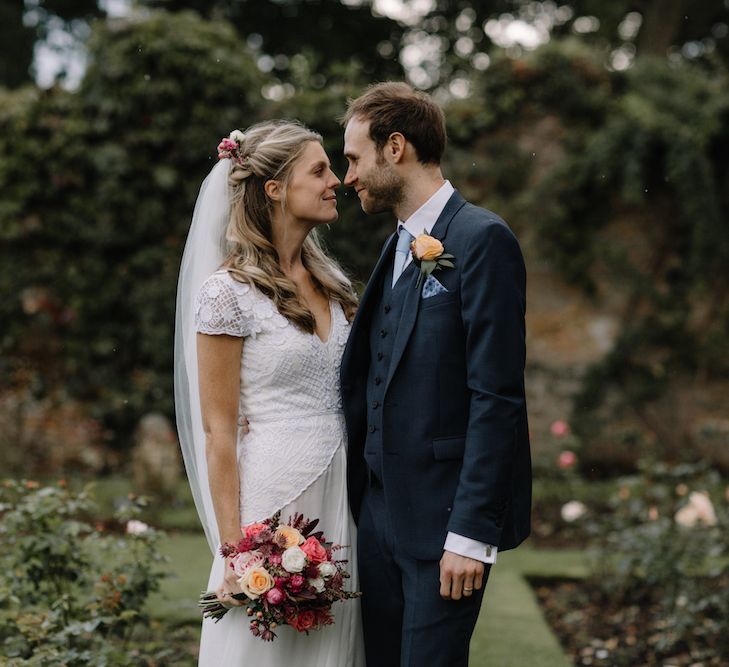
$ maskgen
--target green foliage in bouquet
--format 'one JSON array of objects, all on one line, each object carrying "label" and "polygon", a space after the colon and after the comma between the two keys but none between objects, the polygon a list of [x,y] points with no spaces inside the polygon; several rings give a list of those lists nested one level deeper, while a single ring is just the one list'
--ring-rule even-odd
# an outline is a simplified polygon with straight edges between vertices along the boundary
[{"label": "green foliage in bouquet", "polygon": [[[149,594],[158,590],[163,573],[164,559],[157,550],[161,533],[146,526],[141,530],[115,534],[98,530],[92,521],[94,506],[89,489],[75,493],[62,486],[39,486],[36,482],[5,480],[0,486],[0,653],[4,658],[3,663],[14,667],[64,665],[70,667],[162,664],[174,658],[174,651],[144,634],[150,622],[143,610]],[[133,498],[117,515],[118,525],[122,528],[138,514],[145,503],[144,499]]]}]

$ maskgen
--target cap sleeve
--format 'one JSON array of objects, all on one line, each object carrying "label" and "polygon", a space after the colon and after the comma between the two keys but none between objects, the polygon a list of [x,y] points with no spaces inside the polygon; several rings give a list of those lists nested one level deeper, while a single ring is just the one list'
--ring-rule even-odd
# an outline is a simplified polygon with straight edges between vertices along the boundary
[{"label": "cap sleeve", "polygon": [[249,286],[237,283],[224,270],[211,275],[203,284],[197,297],[195,307],[195,327],[197,332],[205,334],[216,335],[225,334],[240,337],[246,337],[256,333],[257,329],[252,308],[246,306],[249,302],[241,297],[249,292]]}]

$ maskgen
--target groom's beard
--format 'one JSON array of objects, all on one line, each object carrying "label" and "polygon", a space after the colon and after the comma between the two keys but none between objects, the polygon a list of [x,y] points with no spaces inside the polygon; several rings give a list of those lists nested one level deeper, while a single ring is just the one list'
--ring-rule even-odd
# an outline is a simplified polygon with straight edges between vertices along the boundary
[{"label": "groom's beard", "polygon": [[363,211],[368,214],[374,214],[393,211],[398,204],[403,200],[405,181],[380,155],[376,163],[376,167],[362,184],[366,191],[366,198],[361,201]]}]

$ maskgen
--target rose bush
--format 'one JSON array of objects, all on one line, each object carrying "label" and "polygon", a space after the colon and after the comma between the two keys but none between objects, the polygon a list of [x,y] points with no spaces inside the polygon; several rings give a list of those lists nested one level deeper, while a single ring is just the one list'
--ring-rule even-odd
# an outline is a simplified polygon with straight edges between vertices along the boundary
[{"label": "rose bush", "polygon": [[[158,589],[163,573],[164,559],[157,550],[161,533],[147,526],[144,530],[124,531],[145,504],[143,499],[132,499],[116,516],[118,532],[99,532],[92,518],[96,509],[89,489],[75,493],[64,486],[43,486],[30,481],[5,480],[0,486],[0,643],[6,663],[19,667],[27,665],[65,665],[69,667],[92,667],[99,665],[130,667],[142,664],[173,664],[180,658],[178,652],[149,632],[149,619],[144,610],[149,595]],[[128,645],[133,636],[136,649],[132,653]]]}]

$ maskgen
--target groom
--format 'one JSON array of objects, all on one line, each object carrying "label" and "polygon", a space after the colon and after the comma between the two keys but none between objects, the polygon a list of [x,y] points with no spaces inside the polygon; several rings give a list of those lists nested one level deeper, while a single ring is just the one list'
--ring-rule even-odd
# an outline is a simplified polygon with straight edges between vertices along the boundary
[{"label": "groom", "polygon": [[348,168],[344,183],[357,191],[364,213],[392,212],[398,219],[397,231],[388,239],[365,290],[342,361],[341,386],[349,440],[348,486],[351,508],[358,525],[358,555],[368,667],[467,667],[470,642],[490,569],[498,551],[514,548],[528,536],[530,528],[531,472],[523,374],[525,361],[525,268],[518,243],[506,224],[494,213],[469,204],[442,176],[440,162],[446,141],[444,113],[428,96],[401,83],[377,83],[350,103],[343,120]]}]

